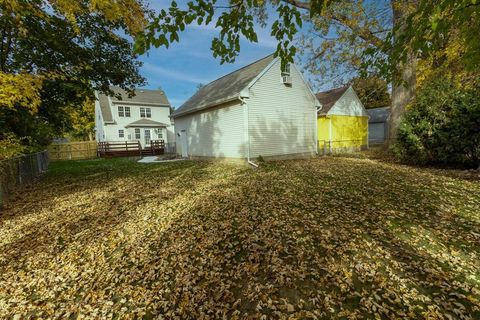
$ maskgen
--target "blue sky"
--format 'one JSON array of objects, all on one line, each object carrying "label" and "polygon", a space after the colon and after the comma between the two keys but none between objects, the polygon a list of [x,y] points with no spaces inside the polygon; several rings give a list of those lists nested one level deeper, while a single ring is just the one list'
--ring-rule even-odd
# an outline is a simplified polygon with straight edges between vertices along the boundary
[{"label": "blue sky", "polygon": [[[180,43],[174,43],[168,48],[153,48],[139,59],[144,63],[140,73],[146,78],[148,83],[147,88],[154,89],[163,88],[173,106],[177,108],[193,94],[195,93],[197,85],[201,83],[205,84],[274,52],[277,44],[276,40],[270,36],[270,25],[263,29],[257,26],[258,43],[251,43],[246,40],[241,41],[241,53],[233,64],[220,64],[220,60],[214,58],[210,49],[211,41],[218,33],[213,22],[207,26],[190,25],[180,35]],[[152,1],[152,8],[157,9],[168,6],[171,1]],[[269,17],[275,18],[275,11]]]}]

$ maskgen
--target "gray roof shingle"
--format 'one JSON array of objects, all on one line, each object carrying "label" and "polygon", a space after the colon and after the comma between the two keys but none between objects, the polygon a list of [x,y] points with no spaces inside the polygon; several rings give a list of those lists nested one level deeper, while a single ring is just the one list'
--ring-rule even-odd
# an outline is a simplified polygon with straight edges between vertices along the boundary
[{"label": "gray roof shingle", "polygon": [[111,110],[109,103],[108,97],[107,96],[103,94],[99,94],[98,96],[100,109],[102,114],[103,121],[106,122],[112,122],[113,120],[113,118]]},{"label": "gray roof shingle", "polygon": [[321,110],[320,111],[321,114],[327,114],[330,110],[341,97],[349,88],[351,86],[345,86],[343,87],[337,88],[322,92],[316,94],[317,99],[318,99],[322,106]]},{"label": "gray roof shingle", "polygon": [[167,127],[168,125],[164,123],[163,123],[148,119],[141,119],[136,121],[135,121],[127,125],[126,127]]},{"label": "gray roof shingle", "polygon": [[204,86],[200,89],[172,114],[173,117],[176,117],[204,109],[218,105],[222,103],[236,99],[242,90],[256,77],[275,59],[272,54],[222,77]]}]

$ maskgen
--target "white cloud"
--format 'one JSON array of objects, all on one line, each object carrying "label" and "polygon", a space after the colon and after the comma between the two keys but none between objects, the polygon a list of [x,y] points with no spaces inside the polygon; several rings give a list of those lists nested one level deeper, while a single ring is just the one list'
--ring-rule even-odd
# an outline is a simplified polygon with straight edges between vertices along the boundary
[{"label": "white cloud", "polygon": [[194,75],[185,73],[180,71],[166,68],[149,63],[145,63],[142,68],[144,72],[153,73],[159,73],[156,76],[163,78],[169,78],[178,80],[191,83],[207,83],[211,80],[204,78],[198,77]]}]

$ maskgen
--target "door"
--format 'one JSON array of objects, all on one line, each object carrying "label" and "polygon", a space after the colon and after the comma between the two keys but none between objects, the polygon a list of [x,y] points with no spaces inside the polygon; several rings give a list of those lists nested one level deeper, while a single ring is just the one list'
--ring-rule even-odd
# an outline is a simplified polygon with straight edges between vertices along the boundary
[{"label": "door", "polygon": [[181,130],[180,137],[181,143],[181,147],[182,157],[187,158],[188,156],[188,147],[187,134],[186,130]]},{"label": "door", "polygon": [[144,129],[144,137],[145,145],[148,146],[150,145],[151,137],[151,129]]},{"label": "door", "polygon": [[369,137],[369,142],[373,144],[377,143],[384,143],[385,137],[385,123],[369,123],[368,129]]}]

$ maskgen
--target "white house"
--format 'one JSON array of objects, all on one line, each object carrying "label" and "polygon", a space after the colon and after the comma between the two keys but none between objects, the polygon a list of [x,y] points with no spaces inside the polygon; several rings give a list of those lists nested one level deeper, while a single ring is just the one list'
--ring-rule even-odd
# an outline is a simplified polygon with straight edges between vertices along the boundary
[{"label": "white house", "polygon": [[259,156],[265,158],[302,157],[315,155],[316,149],[316,112],[319,103],[297,68],[292,63],[282,72],[280,59],[270,55],[220,78],[204,86],[171,115],[175,121],[175,131],[177,143],[177,152],[184,157],[238,158],[253,161]]},{"label": "white house", "polygon": [[165,144],[174,142],[173,124],[170,118],[172,108],[165,94],[162,90],[157,90],[135,89],[135,96],[131,97],[123,90],[116,87],[111,87],[115,95],[111,97],[97,92],[97,99],[95,103],[95,117],[96,139],[98,142],[107,141],[128,141],[135,140],[140,141],[143,148],[150,145],[150,140],[164,140]]}]

